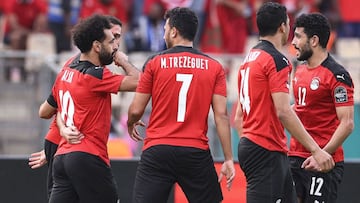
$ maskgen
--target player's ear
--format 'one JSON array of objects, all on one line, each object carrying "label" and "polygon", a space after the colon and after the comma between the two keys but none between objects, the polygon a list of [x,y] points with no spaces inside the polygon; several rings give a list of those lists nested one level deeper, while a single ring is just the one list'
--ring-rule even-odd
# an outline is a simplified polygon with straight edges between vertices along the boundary
[{"label": "player's ear", "polygon": [[315,46],[319,44],[319,37],[317,35],[313,35],[310,39],[309,41],[310,41],[311,46]]},{"label": "player's ear", "polygon": [[99,41],[95,40],[94,42],[93,40],[93,46],[92,44],[93,49],[97,52],[100,52],[101,48],[101,43]]},{"label": "player's ear", "polygon": [[286,24],[284,22],[282,23],[281,24],[278,29],[280,29],[278,30],[282,33],[285,33],[286,29]]},{"label": "player's ear", "polygon": [[176,28],[174,27],[172,27],[170,31],[170,36],[173,38],[177,36],[178,32]]}]

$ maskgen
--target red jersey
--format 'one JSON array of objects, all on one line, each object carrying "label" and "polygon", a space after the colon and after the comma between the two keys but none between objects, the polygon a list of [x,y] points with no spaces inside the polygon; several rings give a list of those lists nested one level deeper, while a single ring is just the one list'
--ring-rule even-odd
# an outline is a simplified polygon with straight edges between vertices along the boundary
[{"label": "red jersey", "polygon": [[[301,65],[296,68],[296,72],[292,83],[294,91],[294,99],[295,97],[294,109],[306,129],[313,138],[319,145],[322,148],[328,143],[339,124],[336,112],[336,107],[343,106],[354,106],[353,94],[354,93],[352,80],[348,72],[329,55],[328,58],[318,67],[309,69],[306,65]],[[312,154],[294,138],[292,136],[290,143],[290,148],[289,155],[296,156],[306,158]],[[343,148],[339,147],[333,155],[334,162],[344,161]]]},{"label": "red jersey", "polygon": [[[13,14],[17,16],[18,23],[22,26],[26,27],[27,29],[31,29],[33,28],[33,24],[36,18],[41,14],[46,15],[47,13],[47,1],[45,0],[32,0],[27,3],[21,3],[20,1],[16,0],[6,0],[8,1],[3,1],[3,4],[4,14]],[[9,28],[8,26],[7,31]]]},{"label": "red jersey", "polygon": [[127,23],[129,19],[128,12],[129,14],[129,10],[131,7],[131,1],[127,0],[113,0],[111,1],[107,4],[103,3],[102,4],[100,0],[83,0],[82,5],[80,12],[80,18],[84,19],[94,14],[110,15],[115,17],[119,19],[123,23]]},{"label": "red jersey", "polygon": [[143,3],[143,13],[148,16],[151,5],[155,3],[159,3],[163,6],[165,10],[169,10],[174,8],[177,7],[190,7],[192,3],[193,0],[144,0]]},{"label": "red jersey", "polygon": [[122,75],[113,74],[109,69],[96,66],[89,62],[70,59],[74,61],[67,66],[64,66],[58,75],[54,84],[52,92],[55,100],[58,105],[58,113],[60,113],[67,126],[76,126],[85,136],[80,144],[68,144],[64,138],[61,139],[56,155],[79,151],[89,153],[98,156],[102,159],[109,165],[110,163],[108,156],[106,145],[110,131],[111,117],[111,93],[117,93],[124,76]]},{"label": "red jersey", "polygon": [[356,0],[339,0],[338,3],[342,21],[345,22],[359,22],[360,20],[360,13],[358,10],[358,9],[360,6],[360,1]]},{"label": "red jersey", "polygon": [[146,135],[143,150],[155,145],[166,144],[164,145],[185,146],[199,148],[204,150],[209,149],[207,135],[208,123],[208,115],[213,95],[216,94],[226,96],[226,83],[225,74],[221,64],[215,60],[190,47],[176,46],[150,58],[144,65],[144,73],[141,78],[138,86],[136,92],[141,93],[151,94],[152,98],[152,111],[150,117],[149,124],[146,130]]},{"label": "red jersey", "polygon": [[278,51],[275,48],[270,42],[263,40],[253,48],[249,52],[239,70],[238,80],[240,101],[243,113],[243,133],[242,135],[258,145],[270,151],[279,151],[285,153],[287,152],[287,138],[285,134],[284,128],[279,119],[271,96],[272,93],[281,92],[289,93],[289,77],[292,67],[287,58]]},{"label": "red jersey", "polygon": [[45,137],[45,139],[57,145],[59,144],[62,137],[61,136],[59,130],[57,126],[56,119],[56,115],[52,117],[54,117],[54,118],[49,127],[49,131],[47,133]]},{"label": "red jersey", "polygon": [[[222,44],[223,52],[228,53],[244,53],[245,44],[247,40],[248,34],[248,30],[247,19],[241,15],[236,12],[235,9],[218,3],[217,7],[217,11],[219,22],[219,27],[220,25],[222,40],[221,38]],[[230,40],[233,36],[237,36],[237,40]],[[237,4],[243,0],[233,0]]]}]

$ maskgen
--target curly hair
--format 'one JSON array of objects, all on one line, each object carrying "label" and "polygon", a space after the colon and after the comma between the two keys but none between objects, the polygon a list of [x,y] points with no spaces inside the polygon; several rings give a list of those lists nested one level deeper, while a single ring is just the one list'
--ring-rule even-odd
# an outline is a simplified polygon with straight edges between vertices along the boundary
[{"label": "curly hair", "polygon": [[104,30],[107,29],[111,29],[111,26],[109,20],[106,16],[96,14],[90,17],[85,19],[76,25],[73,30],[73,40],[76,46],[80,49],[81,53],[85,53],[91,50],[93,41],[97,41],[101,42],[105,39],[105,35]]},{"label": "curly hair", "polygon": [[312,13],[310,14],[303,14],[299,16],[296,20],[294,25],[294,29],[298,27],[300,27],[304,28],[304,33],[308,36],[306,37],[310,38],[315,35],[319,37],[319,43],[321,47],[326,48],[327,44],[329,40],[331,30],[329,21],[328,20],[323,14],[319,13]]}]

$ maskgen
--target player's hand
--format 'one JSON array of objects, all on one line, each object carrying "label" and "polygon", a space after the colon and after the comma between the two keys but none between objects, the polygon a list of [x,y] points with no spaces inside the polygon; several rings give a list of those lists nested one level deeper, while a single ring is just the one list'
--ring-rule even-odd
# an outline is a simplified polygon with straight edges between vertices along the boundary
[{"label": "player's hand", "polygon": [[224,161],[223,165],[222,165],[218,180],[218,182],[222,182],[221,181],[224,176],[226,177],[226,181],[227,189],[230,190],[232,185],[232,183],[235,177],[235,169],[233,160],[228,160]]},{"label": "player's hand", "polygon": [[143,139],[138,131],[136,127],[139,126],[145,127],[145,123],[140,120],[138,121],[131,125],[128,125],[128,132],[130,137],[135,141],[142,141]]},{"label": "player's hand", "polygon": [[[314,158],[316,162],[316,164],[312,160],[312,158],[309,158],[304,161],[302,165],[303,168],[310,168],[318,170],[320,172],[324,172],[324,173],[329,171],[332,170],[335,165],[335,163],[331,155],[322,149],[320,149],[316,151],[312,154],[313,160]],[[317,167],[316,165],[317,164]]]},{"label": "player's hand", "polygon": [[320,171],[320,167],[318,163],[316,161],[313,156],[308,157],[304,162],[303,161],[302,168],[304,168],[306,170],[319,172]]},{"label": "player's hand", "polygon": [[32,169],[36,169],[41,167],[45,165],[47,162],[44,150],[37,152],[31,154],[29,158],[29,162],[28,164],[31,168]]},{"label": "player's hand", "polygon": [[120,66],[121,66],[126,62],[128,62],[128,56],[124,53],[120,51],[116,51],[113,58],[114,58],[114,61],[115,65]]},{"label": "player's hand", "polygon": [[74,126],[70,126],[68,127],[64,127],[60,130],[61,134],[69,144],[80,144],[82,139],[84,138],[84,135]]}]

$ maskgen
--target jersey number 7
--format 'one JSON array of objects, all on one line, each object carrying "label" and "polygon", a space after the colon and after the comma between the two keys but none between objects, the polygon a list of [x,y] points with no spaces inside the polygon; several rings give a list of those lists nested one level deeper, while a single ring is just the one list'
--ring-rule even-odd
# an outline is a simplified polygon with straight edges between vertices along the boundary
[{"label": "jersey number 7", "polygon": [[178,97],[178,107],[177,118],[177,122],[184,122],[185,118],[186,106],[187,99],[187,95],[193,76],[192,74],[176,74],[176,81],[182,82]]}]

